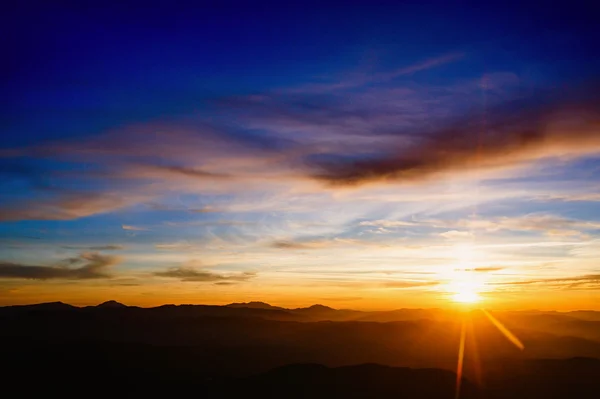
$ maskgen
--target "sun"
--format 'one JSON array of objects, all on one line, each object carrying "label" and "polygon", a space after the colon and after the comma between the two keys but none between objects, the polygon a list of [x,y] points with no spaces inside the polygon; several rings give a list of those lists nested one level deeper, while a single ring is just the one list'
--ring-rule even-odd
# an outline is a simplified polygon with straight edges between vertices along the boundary
[{"label": "sun", "polygon": [[481,298],[480,297],[478,293],[473,290],[467,289],[465,289],[458,292],[457,292],[453,295],[453,299],[455,302],[467,304],[471,304],[479,302]]},{"label": "sun", "polygon": [[480,283],[474,280],[466,278],[462,278],[451,282],[449,286],[449,290],[452,294],[452,300],[455,302],[465,304],[474,304],[480,302],[481,300],[479,293],[482,287]]}]

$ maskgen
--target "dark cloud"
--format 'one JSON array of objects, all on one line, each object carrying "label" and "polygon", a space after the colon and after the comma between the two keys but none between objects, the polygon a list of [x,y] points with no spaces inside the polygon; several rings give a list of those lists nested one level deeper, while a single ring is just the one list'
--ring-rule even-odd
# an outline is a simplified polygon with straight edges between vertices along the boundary
[{"label": "dark cloud", "polygon": [[419,180],[439,173],[451,171],[464,171],[482,168],[497,168],[517,165],[546,157],[561,156],[571,156],[600,152],[600,113],[600,100],[587,98],[573,102],[565,99],[540,105],[532,100],[507,105],[490,110],[484,115],[474,115],[452,125],[428,131],[416,131],[410,134],[411,139],[407,141],[406,135],[399,135],[392,150],[375,155],[356,157],[351,154],[334,153],[307,158],[307,163],[315,170],[313,177],[331,184],[351,185],[376,180]]},{"label": "dark cloud", "polygon": [[61,248],[67,249],[82,250],[97,251],[101,251],[106,250],[104,251],[119,250],[123,250],[125,247],[121,245],[105,245],[101,246],[91,246],[87,247],[69,246],[62,246]]},{"label": "dark cloud", "polygon": [[43,280],[56,279],[76,280],[110,278],[109,268],[121,260],[117,257],[93,253],[83,253],[79,257],[64,259],[59,265],[49,266],[40,266],[24,265],[5,262],[0,264],[0,278],[27,279]]},{"label": "dark cloud", "polygon": [[177,175],[181,175],[194,178],[211,179],[219,179],[230,178],[231,176],[224,174],[210,172],[199,169],[181,166],[169,165],[147,165],[144,167],[154,170],[159,171],[163,171],[172,174]]},{"label": "dark cloud", "polygon": [[235,274],[220,274],[207,270],[188,267],[175,267],[162,272],[158,272],[154,273],[155,276],[162,277],[175,278],[187,282],[235,282],[246,281],[256,276],[256,272],[243,272]]},{"label": "dark cloud", "polygon": [[277,241],[273,243],[272,242],[272,247],[280,249],[290,249],[294,250],[313,249],[317,248],[319,246],[311,245],[311,243],[305,243],[290,241]]},{"label": "dark cloud", "polygon": [[213,213],[222,212],[224,211],[220,208],[208,205],[201,208],[194,209],[190,209],[187,211],[194,213]]}]

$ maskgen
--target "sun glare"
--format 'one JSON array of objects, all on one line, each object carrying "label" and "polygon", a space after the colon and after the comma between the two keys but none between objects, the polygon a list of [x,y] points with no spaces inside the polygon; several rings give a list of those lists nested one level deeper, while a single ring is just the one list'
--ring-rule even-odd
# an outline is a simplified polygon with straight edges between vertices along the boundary
[{"label": "sun glare", "polygon": [[480,297],[477,292],[476,292],[472,290],[466,289],[455,293],[453,296],[453,300],[456,302],[461,303],[470,304],[478,302],[480,299]]},{"label": "sun glare", "polygon": [[483,283],[470,273],[464,275],[462,274],[454,277],[453,281],[451,281],[448,287],[448,291],[451,295],[452,300],[455,302],[465,304],[472,304],[480,302],[482,298],[481,299],[480,293],[483,287]]},{"label": "sun glare", "polygon": [[453,302],[464,304],[473,304],[481,301],[480,292],[482,292],[484,286],[483,275],[474,271],[477,265],[480,261],[481,255],[472,245],[466,244],[462,244],[451,247],[451,256],[456,259],[456,263],[452,265],[453,269],[446,274],[445,278],[448,282],[446,290]]}]

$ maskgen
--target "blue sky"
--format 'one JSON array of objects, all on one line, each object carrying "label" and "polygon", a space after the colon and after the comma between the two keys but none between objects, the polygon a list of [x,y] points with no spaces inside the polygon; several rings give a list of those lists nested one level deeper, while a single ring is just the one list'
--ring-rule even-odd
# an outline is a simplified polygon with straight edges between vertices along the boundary
[{"label": "blue sky", "polygon": [[593,259],[598,255],[600,163],[598,76],[599,64],[593,13],[584,7],[542,8],[532,3],[509,6],[468,3],[397,2],[332,4],[204,3],[186,7],[167,2],[124,2],[83,6],[75,2],[25,2],[10,6],[1,21],[7,62],[3,66],[0,162],[0,302],[5,304],[51,300],[92,303],[114,298],[141,305],[165,302],[218,303],[258,299],[291,306],[321,302],[336,306],[371,308],[442,306],[459,289],[473,289],[491,304],[499,307],[597,308],[600,270]]}]

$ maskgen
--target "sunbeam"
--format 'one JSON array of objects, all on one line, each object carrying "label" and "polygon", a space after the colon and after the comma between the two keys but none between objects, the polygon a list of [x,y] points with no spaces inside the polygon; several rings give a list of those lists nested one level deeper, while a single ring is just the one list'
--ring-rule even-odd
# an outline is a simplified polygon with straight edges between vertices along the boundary
[{"label": "sunbeam", "polygon": [[466,322],[465,318],[463,318],[461,327],[461,331],[459,347],[458,356],[456,376],[456,388],[455,399],[458,399],[460,395],[460,391],[463,372],[466,335]]},{"label": "sunbeam", "polygon": [[481,309],[482,311],[494,326],[512,343],[521,350],[524,350],[525,348],[524,344],[507,328],[498,320],[485,309]]}]

